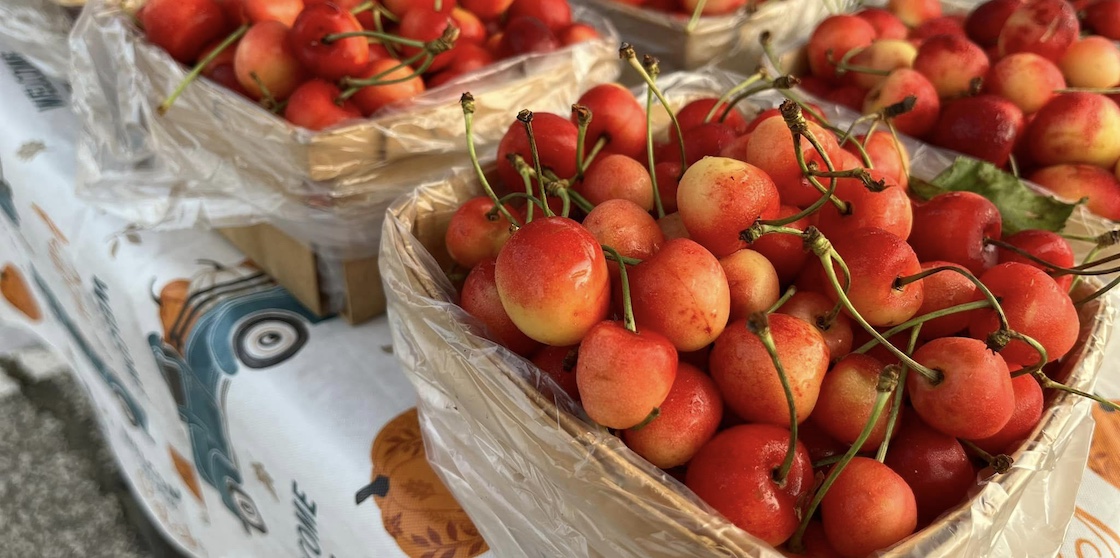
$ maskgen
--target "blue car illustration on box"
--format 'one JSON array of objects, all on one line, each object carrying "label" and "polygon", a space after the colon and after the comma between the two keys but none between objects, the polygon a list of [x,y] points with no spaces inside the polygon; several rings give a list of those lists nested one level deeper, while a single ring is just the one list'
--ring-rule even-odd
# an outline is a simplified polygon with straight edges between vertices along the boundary
[{"label": "blue car illustration on box", "polygon": [[232,447],[225,420],[225,403],[232,378],[242,369],[264,369],[280,364],[298,353],[308,339],[309,324],[321,321],[265,274],[249,266],[230,267],[216,266],[192,280],[173,280],[163,288],[157,300],[164,329],[163,335],[152,333],[147,339],[189,434],[193,458],[200,477],[220,493],[224,505],[241,520],[246,529],[266,533],[267,528],[257,506],[243,488],[243,478]]},{"label": "blue car illustration on box", "polygon": [[112,391],[127,419],[131,424],[147,432],[148,424],[147,415],[134,398],[128,388],[102,358],[93,349],[89,342],[62,307],[56,296],[47,286],[37,270],[32,267],[32,274],[37,287],[42,294],[51,315],[65,330],[81,354],[85,356],[95,371]]}]

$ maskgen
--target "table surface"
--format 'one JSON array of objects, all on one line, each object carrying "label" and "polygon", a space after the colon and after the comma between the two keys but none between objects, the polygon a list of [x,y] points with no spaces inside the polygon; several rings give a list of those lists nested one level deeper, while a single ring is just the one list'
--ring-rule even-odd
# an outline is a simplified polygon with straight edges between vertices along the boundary
[{"label": "table surface", "polygon": [[[16,55],[5,53],[0,64],[0,249],[0,321],[32,331],[66,357],[90,393],[108,439],[134,492],[171,541],[189,554],[199,556],[276,556],[463,558],[487,554],[486,545],[428,467],[414,411],[415,391],[394,360],[388,328],[383,318],[355,328],[336,318],[318,319],[214,233],[202,231],[134,232],[123,222],[74,199],[76,121],[64,103],[34,103],[45,94],[65,98],[65,86],[29,74]],[[1118,556],[1120,550],[1120,416],[1097,408],[1093,411],[1099,425],[1061,556]],[[1120,400],[1119,341],[1110,345],[1097,392]]]}]

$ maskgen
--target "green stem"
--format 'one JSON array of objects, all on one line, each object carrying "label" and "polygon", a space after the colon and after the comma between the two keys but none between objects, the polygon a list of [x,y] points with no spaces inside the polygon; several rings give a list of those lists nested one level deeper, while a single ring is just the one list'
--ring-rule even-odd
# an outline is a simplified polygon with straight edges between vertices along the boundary
[{"label": "green stem", "polygon": [[576,180],[582,179],[585,171],[588,165],[585,161],[585,156],[584,151],[588,127],[593,117],[592,111],[585,106],[579,105],[573,105],[573,112],[576,116],[577,124],[577,146],[576,150],[577,166]]},{"label": "green stem", "polygon": [[1068,93],[1090,93],[1106,95],[1120,94],[1120,88],[1062,88],[1060,89],[1055,89],[1054,92],[1059,94]]},{"label": "green stem", "polygon": [[791,298],[796,294],[797,290],[796,285],[791,285],[785,292],[772,306],[767,309],[766,314],[772,314],[778,310]]},{"label": "green stem", "polygon": [[769,326],[768,318],[766,313],[755,313],[747,320],[747,328],[757,336],[769,355],[776,370],[786,398],[790,420],[790,436],[786,455],[780,467],[774,472],[773,479],[780,487],[784,487],[796,455],[798,432],[798,419],[796,405],[788,378],[780,359]]},{"label": "green stem", "polygon": [[1075,306],[1080,307],[1098,298],[1108,292],[1119,284],[1120,284],[1120,277],[1116,277],[1103,287],[1092,294],[1081,299],[1075,302]]},{"label": "green stem", "polygon": [[1022,369],[1013,374],[1012,377],[1027,374],[1031,374],[1041,370],[1049,360],[1047,350],[1036,340],[1020,332],[1014,331],[1008,333],[1010,339],[1016,339],[1022,341],[1032,347],[1035,351],[1039,353],[1039,361],[1034,365]]},{"label": "green stem", "polygon": [[424,48],[426,44],[424,41],[409,39],[400,36],[378,31],[364,30],[330,34],[323,36],[319,41],[325,44],[330,44],[339,40],[355,37],[360,37],[373,38],[379,41],[417,48]]},{"label": "green stem", "polygon": [[585,160],[585,164],[589,167],[608,143],[608,138],[605,136],[601,136],[592,147]]},{"label": "green stem", "polygon": [[959,274],[965,277],[976,286],[990,304],[997,314],[1001,330],[1010,330],[1009,324],[1005,313],[994,294],[974,275],[965,269],[957,266],[941,266],[932,268],[910,276],[896,278],[893,284],[894,288],[901,288],[908,284],[925,278],[936,273],[951,271]]},{"label": "green stem", "polygon": [[630,289],[628,282],[625,259],[618,251],[611,247],[606,245],[601,245],[602,249],[613,257],[619,264],[624,322],[626,329],[633,333],[637,333],[636,322],[634,316],[632,305]]},{"label": "green stem", "polygon": [[698,24],[707,0],[699,0],[694,9],[686,28],[686,33],[692,33]]},{"label": "green stem", "polygon": [[[1092,263],[1095,258],[1103,248],[1103,247],[1098,244],[1093,247],[1088,253],[1085,258],[1082,265]],[[1075,276],[1072,281],[1069,289],[1069,293],[1072,294],[1079,285],[1082,280],[1082,276]],[[1073,240],[1080,240],[1076,238]]]},{"label": "green stem", "polygon": [[[897,388],[893,398],[892,405],[886,426],[883,439],[876,455],[876,460],[883,464],[885,460],[889,445],[899,418],[904,397],[909,367],[903,364],[900,370]],[[912,356],[923,324],[919,323],[912,329],[907,349],[907,354]]]},{"label": "green stem", "polygon": [[[624,43],[620,49],[620,56],[625,59],[630,66],[636,70],[645,82],[650,91],[652,91],[668,114],[676,132],[682,169],[682,173],[687,167],[687,157],[683,137],[683,132],[678,119],[670,104],[657,85],[654,77],[638,62],[636,53],[631,45]],[[651,62],[655,74],[660,73],[656,65]]]},{"label": "green stem", "polygon": [[1070,268],[1059,266],[1038,257],[1023,249],[1001,240],[986,238],[984,242],[990,245],[996,246],[1014,253],[1028,260],[1046,268],[1055,276],[1073,275],[1090,276],[1095,276],[1106,275],[1118,272],[1120,268],[1110,268],[1102,270],[1094,270],[1090,271],[1074,267]]},{"label": "green stem", "polygon": [[647,87],[646,98],[646,136],[647,162],[650,174],[652,185],[656,212],[659,219],[665,217],[666,213],[664,207],[657,179],[655,156],[654,155],[652,120],[652,101],[654,96],[652,90]]},{"label": "green stem", "polygon": [[528,110],[521,110],[516,118],[523,123],[526,131],[536,174],[542,202],[545,215],[549,217],[554,216],[547,203],[547,194],[544,182],[544,175],[532,126],[533,113]]},{"label": "green stem", "polygon": [[475,111],[475,101],[473,96],[468,92],[461,95],[460,103],[464,116],[468,154],[480,183],[497,208],[514,227],[520,227],[519,223],[501,202],[489,183],[481,167],[474,143],[473,132],[473,115]]},{"label": "green stem", "polygon": [[1055,389],[1090,399],[1100,404],[1110,411],[1120,411],[1120,407],[1111,401],[1092,393],[1085,392],[1050,379],[1045,373],[1040,370],[1036,370],[1032,374],[1039,383],[1043,389]]},{"label": "green stem", "polygon": [[[987,300],[982,300],[960,304],[918,316],[911,319],[882,333],[884,338],[889,338],[908,329],[921,325],[929,321],[960,312],[964,312],[978,309],[991,308],[991,303]],[[873,339],[851,352],[863,354],[879,344],[879,340]]]},{"label": "green stem", "polygon": [[969,450],[986,462],[997,474],[1004,474],[1009,471],[1014,462],[1012,458],[1005,454],[1001,454],[994,456],[982,449],[974,443],[968,440],[958,439],[959,443],[965,448]]},{"label": "green stem", "polygon": [[759,71],[747,78],[743,81],[728,90],[721,95],[713,105],[705,117],[704,122],[709,123],[715,115],[719,108],[723,105],[736,94],[758,81],[766,78],[766,73],[763,69]]},{"label": "green stem", "polygon": [[199,61],[178,85],[174,91],[157,107],[157,114],[162,115],[166,114],[174,103],[191,83],[224,51],[246,34],[249,28],[249,24],[243,24],[228,36],[218,45]]}]

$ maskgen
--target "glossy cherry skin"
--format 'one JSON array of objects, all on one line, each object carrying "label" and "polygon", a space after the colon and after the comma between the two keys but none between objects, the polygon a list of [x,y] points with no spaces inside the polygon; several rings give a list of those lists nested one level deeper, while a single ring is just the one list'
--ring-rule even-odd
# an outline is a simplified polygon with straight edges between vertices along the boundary
[{"label": "glossy cherry skin", "polygon": [[[512,234],[512,223],[500,212],[490,215],[495,206],[494,202],[487,196],[477,196],[462,204],[453,215],[445,235],[445,245],[451,258],[461,266],[469,269],[488,259],[495,259]],[[520,225],[524,220],[522,212],[506,203],[505,207]]]},{"label": "glossy cherry skin", "polygon": [[[824,377],[817,404],[810,419],[822,430],[835,439],[850,445],[860,436],[871,415],[878,394],[877,389],[879,377],[885,365],[871,356],[853,353],[839,360]],[[885,438],[888,414],[884,412],[880,416],[869,436],[861,447],[860,452],[875,451]]]},{"label": "glossy cherry skin", "polygon": [[[455,25],[449,14],[430,9],[414,8],[406,12],[401,18],[398,33],[404,38],[426,42],[440,38],[449,25]],[[446,67],[450,64],[454,54],[450,50],[436,55],[428,69],[429,72],[437,72]],[[411,57],[421,52],[419,48],[408,46],[400,46],[403,57]]]},{"label": "glossy cherry skin", "polygon": [[744,162],[720,157],[708,157],[689,167],[680,181],[677,192],[677,208],[691,238],[709,250],[717,257],[726,256],[746,246],[745,242],[740,239],[740,233],[751,226],[758,218],[768,219],[775,216],[779,207],[777,191],[771,179],[759,168]]},{"label": "glossy cherry skin", "polygon": [[969,489],[976,484],[975,470],[964,448],[958,440],[929,426],[911,410],[905,409],[902,415],[904,419],[897,435],[890,444],[885,463],[905,480],[913,491],[917,502],[919,525],[925,525],[953,506],[964,500]]},{"label": "glossy cherry skin", "polygon": [[629,429],[622,432],[621,436],[627,446],[656,466],[665,469],[686,464],[715,434],[722,420],[723,404],[718,389],[710,377],[694,366],[681,362],[678,367],[676,378],[667,396],[660,406],[660,414],[648,424],[639,429]]},{"label": "glossy cherry skin", "polygon": [[468,275],[462,287],[459,304],[465,311],[481,321],[490,335],[492,340],[521,355],[528,356],[542,346],[521,332],[509,317],[502,305],[495,280],[496,260],[488,259],[475,266]]},{"label": "glossy cherry skin", "polygon": [[275,21],[266,21],[253,25],[240,41],[235,55],[234,66],[238,80],[244,89],[255,99],[261,99],[264,95],[260,81],[276,101],[282,101],[288,98],[308,77],[306,70],[295,56],[289,41],[289,28],[282,23]]},{"label": "glossy cherry skin", "polygon": [[[593,117],[588,125],[585,142],[587,152],[603,137],[607,142],[602,152],[622,154],[637,160],[643,160],[646,139],[645,112],[644,108],[629,90],[617,83],[609,83],[596,86],[581,95],[576,104],[589,108]],[[574,111],[572,121],[577,122]]]},{"label": "glossy cherry skin", "polygon": [[582,407],[592,420],[608,428],[625,429],[640,425],[665,401],[676,378],[678,366],[677,351],[666,337],[651,330],[628,331],[620,322],[604,321],[592,327],[580,344],[576,375]]},{"label": "glossy cherry skin", "polygon": [[[578,346],[559,347],[544,345],[533,355],[531,361],[543,372],[553,380],[557,387],[575,402],[580,400],[576,375],[576,364],[578,360]],[[552,386],[542,385],[540,387],[543,394],[550,396],[555,396]]]},{"label": "glossy cherry skin", "polygon": [[[810,255],[804,248],[802,239],[798,236],[776,233],[765,235],[748,246],[754,250],[764,255],[773,265],[782,285],[787,285],[793,282],[805,267]],[[796,207],[788,205],[781,205],[774,219],[783,219],[797,214],[801,211]],[[809,226],[809,217],[804,217],[784,226],[803,231]]]},{"label": "glossy cherry skin", "polygon": [[1021,110],[1010,101],[994,95],[978,95],[949,102],[944,106],[930,137],[931,143],[958,151],[1001,167],[1006,165],[1018,140],[1025,128],[1025,121]]},{"label": "glossy cherry skin", "polygon": [[983,341],[960,337],[946,337],[932,340],[916,350],[913,356],[915,361],[940,373],[942,380],[935,385],[920,374],[911,372],[907,379],[908,393],[915,409],[926,423],[946,434],[968,439],[982,438],[996,434],[1008,423],[1014,411],[1015,399],[1007,364],[1000,356],[988,349]]},{"label": "glossy cherry skin", "polygon": [[[1061,289],[1053,279],[1044,272],[1031,266],[1014,261],[997,265],[980,276],[980,280],[999,299],[1011,329],[1028,336],[1040,343],[1047,353],[1047,362],[1057,360],[1066,354],[1076,342],[1080,327],[1077,312],[1067,292]],[[1022,340],[1012,340],[1000,353],[1008,364],[1031,365],[1038,362],[1039,353]],[[998,319],[994,310],[984,309],[974,312],[969,328],[970,335],[978,339],[984,339],[999,328]]]},{"label": "glossy cherry skin", "polygon": [[811,34],[807,47],[810,67],[812,75],[828,79],[836,79],[835,62],[840,61],[851,49],[866,47],[876,39],[876,29],[864,19],[851,15],[832,15],[821,22]]},{"label": "glossy cherry skin", "polygon": [[[824,205],[818,214],[818,228],[830,239],[860,228],[875,228],[883,230],[903,239],[909,236],[913,223],[913,212],[911,202],[905,190],[896,184],[893,178],[875,170],[869,171],[873,181],[882,181],[886,188],[877,192],[870,189],[859,179],[851,178],[838,179],[834,195],[847,204],[846,212],[842,213],[832,202]],[[828,181],[822,183],[827,187]]]},{"label": "glossy cherry skin", "polygon": [[731,301],[730,320],[746,318],[755,313],[767,311],[781,296],[778,277],[773,265],[761,254],[749,249],[742,249],[720,259],[720,263],[723,268],[729,284]]},{"label": "glossy cherry skin", "polygon": [[1033,0],[1025,3],[1010,14],[1000,32],[997,44],[1000,56],[1021,52],[1032,52],[1056,62],[1066,50],[1079,36],[1080,28],[1074,8],[1063,0]]},{"label": "glossy cherry skin", "polygon": [[513,234],[497,257],[496,279],[503,306],[515,324],[529,337],[546,344],[560,346],[577,344],[591,329],[606,318],[610,301],[609,275],[605,258],[598,243],[590,233],[575,221],[561,217],[538,217]]},{"label": "glossy cherry skin", "polygon": [[1002,230],[1002,217],[994,204],[982,196],[971,192],[951,192],[935,196],[926,203],[918,205],[914,210],[914,226],[908,241],[922,261],[939,260],[948,261],[961,265],[974,274],[979,274],[996,263],[997,253],[995,247],[984,242],[988,238],[1000,238]]},{"label": "glossy cherry skin", "polygon": [[841,556],[848,558],[860,558],[892,545],[913,533],[917,525],[917,508],[914,494],[903,478],[883,464],[870,458],[857,456],[851,460],[838,476],[821,502],[822,522],[827,539]]},{"label": "glossy cherry skin", "polygon": [[838,360],[848,354],[853,347],[853,328],[850,318],[842,313],[836,315],[830,323],[826,323],[826,319],[836,305],[829,297],[818,292],[799,290],[780,307],[776,312],[794,316],[816,327],[826,342],[832,360]]},{"label": "glossy cherry skin", "polygon": [[[919,316],[977,300],[977,286],[966,276],[953,270],[945,270],[930,275],[923,279],[924,294],[922,306],[918,310]],[[919,335],[921,339],[931,339],[949,336],[962,332],[967,329],[972,317],[972,311],[954,313],[924,322]],[[922,263],[922,271],[944,267],[953,267],[964,270],[962,266],[950,262],[934,260]]]},{"label": "glossy cherry skin", "polygon": [[[908,320],[916,314],[923,301],[923,286],[920,280],[899,287],[895,285],[897,280],[920,272],[920,264],[914,252],[904,240],[888,232],[873,228],[862,228],[846,233],[832,242],[835,251],[843,260],[852,276],[847,296],[857,312],[872,326],[883,327],[898,325]],[[837,263],[833,265],[840,287],[845,285],[842,269]],[[827,294],[835,301],[841,300],[835,287],[827,289]]]},{"label": "glossy cherry skin", "polygon": [[413,70],[407,67],[399,67],[399,62],[392,58],[379,58],[371,61],[368,66],[359,76],[364,79],[369,79],[379,75],[379,82],[396,82],[394,83],[382,83],[362,87],[352,98],[366,116],[373,116],[387,107],[400,105],[425,91],[425,85],[420,76],[413,75]]},{"label": "glossy cherry skin", "polygon": [[[1051,231],[1039,230],[1024,230],[1004,238],[1003,241],[1008,243],[1034,256],[1055,266],[1069,268],[1075,266],[1075,260],[1073,250],[1068,241],[1060,235]],[[1050,274],[1053,269],[1010,250],[1000,247],[998,251],[998,263],[1013,262],[1019,262],[1042,270]],[[1053,277],[1062,290],[1068,292],[1072,283],[1073,275],[1061,275]]]},{"label": "glossy cherry skin", "polygon": [[357,76],[366,66],[370,59],[370,50],[367,37],[350,37],[327,43],[322,40],[327,35],[362,31],[362,27],[354,15],[329,2],[306,7],[297,17],[289,33],[289,38],[292,50],[296,57],[304,66],[323,79],[330,81],[336,81],[348,76]]},{"label": "glossy cherry skin", "polygon": [[771,425],[749,424],[732,427],[717,434],[694,457],[687,470],[685,485],[735,525],[771,545],[779,545],[793,535],[799,523],[801,507],[812,485],[812,468],[808,453],[802,444],[797,444],[793,466],[784,486],[779,486],[773,479],[773,473],[782,464],[788,449],[789,429]]},{"label": "glossy cherry skin", "polygon": [[[780,196],[781,203],[804,208],[818,200],[823,195],[806,181],[796,159],[793,140],[788,127],[781,116],[773,116],[759,123],[753,132],[751,141],[747,147],[746,162],[761,169],[771,178]],[[838,149],[835,138],[831,133],[814,123],[808,123],[808,129],[823,147],[825,154],[835,163]],[[808,139],[800,138],[802,152],[807,165],[812,162],[820,169],[827,170],[824,158],[812,145]]]},{"label": "glossy cherry skin", "polygon": [[970,12],[966,19],[965,30],[969,38],[983,48],[995,47],[998,41],[999,33],[1007,19],[1023,2],[1022,0],[990,0],[978,6]]},{"label": "glossy cherry skin", "polygon": [[294,124],[315,131],[320,130],[362,117],[361,112],[355,104],[348,100],[339,105],[336,101],[341,93],[337,86],[327,81],[317,79],[306,82],[294,91],[288,100],[284,113],[285,119]]},{"label": "glossy cherry skin", "polygon": [[176,60],[185,64],[189,64],[196,60],[202,49],[212,42],[221,38],[228,28],[225,14],[220,6],[212,0],[150,0],[145,6],[139,17],[148,41],[162,48]]},{"label": "glossy cherry skin", "polygon": [[[569,178],[575,176],[577,169],[576,153],[578,134],[576,126],[566,118],[552,113],[534,113],[532,124],[540,161],[543,168],[550,169],[560,178]],[[513,165],[505,161],[509,153],[519,154],[528,164],[533,165],[533,160],[527,133],[524,124],[519,121],[513,121],[500,141],[498,148],[498,173],[504,185],[511,190],[523,190],[523,180]]]},{"label": "glossy cherry skin", "polygon": [[1015,410],[1007,425],[995,435],[982,439],[972,440],[978,447],[992,455],[1005,454],[1010,455],[1015,452],[1020,444],[1028,438],[1040,421],[1044,407],[1044,395],[1041,387],[1037,380],[1029,374],[1012,378],[1012,384],[1015,394]]}]

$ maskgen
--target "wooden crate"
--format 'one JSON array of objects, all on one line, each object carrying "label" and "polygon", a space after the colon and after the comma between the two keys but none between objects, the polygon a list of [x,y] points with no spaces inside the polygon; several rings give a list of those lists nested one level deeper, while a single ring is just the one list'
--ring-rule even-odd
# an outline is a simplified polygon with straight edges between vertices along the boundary
[{"label": "wooden crate", "polygon": [[[340,288],[343,294],[341,305],[336,311],[348,322],[355,326],[385,313],[386,304],[376,256],[345,260],[338,262],[326,261],[309,246],[270,225],[260,224],[244,227],[218,229],[219,233],[274,278],[313,313],[323,317],[336,312],[328,295],[330,291]],[[335,287],[327,283],[320,270],[321,264],[339,266],[334,275],[340,278],[341,284]]]}]

